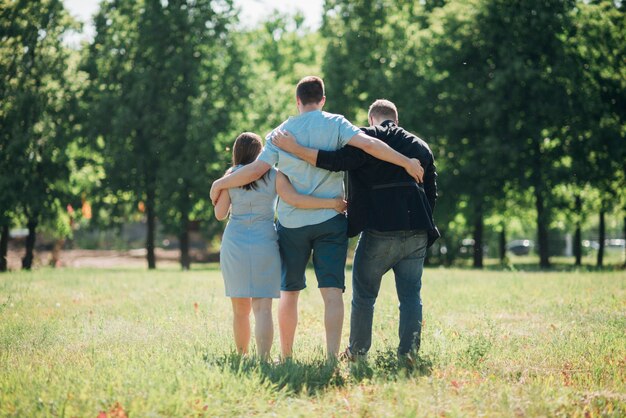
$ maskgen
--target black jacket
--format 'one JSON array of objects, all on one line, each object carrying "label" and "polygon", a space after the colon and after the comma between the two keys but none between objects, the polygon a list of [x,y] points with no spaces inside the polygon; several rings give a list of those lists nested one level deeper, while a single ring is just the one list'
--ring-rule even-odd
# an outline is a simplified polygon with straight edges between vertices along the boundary
[{"label": "black jacket", "polygon": [[440,236],[433,219],[433,212],[437,198],[436,169],[433,155],[426,142],[388,120],[377,126],[362,129],[365,133],[386,143],[392,148],[407,157],[419,159],[425,171],[423,184],[417,184],[413,178],[409,176],[403,168],[377,159],[355,147],[348,146],[336,151],[318,151],[316,166],[332,171],[348,171],[348,235],[352,237],[366,229],[383,231],[425,230],[429,233],[429,246]]}]

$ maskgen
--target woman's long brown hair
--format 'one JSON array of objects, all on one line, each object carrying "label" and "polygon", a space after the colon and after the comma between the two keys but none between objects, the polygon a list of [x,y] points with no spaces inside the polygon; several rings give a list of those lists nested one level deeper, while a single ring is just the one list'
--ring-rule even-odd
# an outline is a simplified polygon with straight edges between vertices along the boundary
[{"label": "woman's long brown hair", "polygon": [[[254,162],[260,153],[263,147],[261,137],[255,133],[249,132],[244,132],[237,137],[233,146],[233,150],[232,161],[233,167],[240,165],[246,165]],[[256,189],[258,180],[241,187],[247,190]],[[269,170],[259,180],[265,181],[269,171]]]}]

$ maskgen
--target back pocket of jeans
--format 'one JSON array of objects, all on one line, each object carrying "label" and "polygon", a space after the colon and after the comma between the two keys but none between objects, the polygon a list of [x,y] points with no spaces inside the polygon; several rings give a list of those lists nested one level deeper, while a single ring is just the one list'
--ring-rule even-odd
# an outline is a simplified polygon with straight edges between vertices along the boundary
[{"label": "back pocket of jeans", "polygon": [[387,257],[392,250],[394,243],[394,239],[391,237],[378,235],[375,233],[369,232],[365,232],[364,240],[358,245],[364,245],[363,254],[369,259],[381,259]]}]

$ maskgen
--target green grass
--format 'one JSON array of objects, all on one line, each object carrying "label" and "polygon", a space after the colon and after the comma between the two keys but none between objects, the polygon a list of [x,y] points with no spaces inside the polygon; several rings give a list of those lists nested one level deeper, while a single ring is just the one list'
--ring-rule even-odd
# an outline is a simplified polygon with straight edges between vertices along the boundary
[{"label": "green grass", "polygon": [[[626,274],[622,272],[517,272],[426,269],[423,292],[425,321],[421,357],[413,370],[398,364],[393,353],[397,342],[397,302],[391,277],[386,277],[375,313],[374,344],[368,364],[327,365],[323,359],[322,301],[315,287],[302,292],[295,361],[284,364],[264,364],[232,354],[231,313],[218,269],[206,269],[183,273],[174,270],[151,272],[140,270],[43,270],[27,273],[11,273],[0,276],[0,416],[33,417],[37,416],[96,417],[100,411],[129,417],[164,416],[345,416],[626,416]],[[343,343],[347,343],[348,322],[346,318]]]}]

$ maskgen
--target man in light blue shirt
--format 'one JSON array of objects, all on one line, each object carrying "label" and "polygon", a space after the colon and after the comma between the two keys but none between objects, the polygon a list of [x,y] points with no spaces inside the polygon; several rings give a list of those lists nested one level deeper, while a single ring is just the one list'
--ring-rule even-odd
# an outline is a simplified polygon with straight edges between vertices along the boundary
[{"label": "man in light blue shirt", "polygon": [[[347,145],[351,138],[360,133],[360,129],[351,124],[343,116],[332,114],[318,110],[313,110],[291,117],[266,137],[266,144],[258,159],[272,166],[277,165],[280,170],[287,175],[298,193],[323,198],[334,198],[343,195],[343,174],[330,172],[310,165],[303,166],[302,161],[298,158],[288,153],[283,152],[272,143],[271,139],[275,131],[288,131],[296,135],[302,135],[302,143],[315,144],[325,150],[334,151]],[[289,228],[296,228],[321,223],[338,215],[333,209],[321,209],[315,210],[295,208],[280,200],[278,204],[278,218],[283,226]]]},{"label": "man in light blue shirt", "polygon": [[[324,320],[325,324],[327,353],[330,358],[335,358],[339,351],[344,312],[343,297],[345,278],[344,272],[348,243],[346,217],[328,209],[298,209],[280,200],[278,207],[278,222],[277,229],[282,262],[281,293],[278,315],[282,358],[291,358],[298,317],[297,304],[300,291],[306,287],[305,269],[309,259],[313,253],[313,264],[325,306]],[[272,135],[279,130],[288,131],[298,138],[299,143],[308,147],[331,151],[339,149],[346,145],[358,147],[375,157],[402,167],[420,183],[423,170],[418,160],[410,159],[395,151],[382,141],[366,135],[342,116],[321,111],[325,103],[324,82],[318,77],[311,76],[301,79],[296,88],[296,99],[299,115],[290,118],[267,136],[265,147],[256,161],[229,175],[215,181],[211,188],[211,199],[215,203],[223,189],[242,186],[258,179],[274,165],[286,175],[299,193],[324,198],[334,198],[343,196],[343,175],[316,168],[294,156],[279,149],[272,144]]]}]

